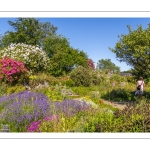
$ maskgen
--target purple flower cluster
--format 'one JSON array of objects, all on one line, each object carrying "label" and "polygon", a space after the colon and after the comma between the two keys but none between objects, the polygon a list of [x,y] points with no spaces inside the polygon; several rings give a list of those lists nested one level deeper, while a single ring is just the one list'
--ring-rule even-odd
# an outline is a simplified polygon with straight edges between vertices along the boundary
[{"label": "purple flower cluster", "polygon": [[8,122],[12,122],[16,124],[16,127],[19,127],[19,125],[24,125],[30,123],[30,122],[39,120],[39,119],[44,117],[47,116],[48,111],[50,107],[49,102],[48,104],[48,99],[45,95],[41,93],[37,93],[31,92],[26,90],[17,94],[12,94],[8,96],[1,97],[0,100],[0,104],[4,105],[3,106],[3,109],[1,110],[0,119]]},{"label": "purple flower cluster", "polygon": [[78,112],[83,111],[85,109],[91,108],[91,106],[87,105],[86,102],[82,102],[77,100],[73,100],[65,99],[64,101],[60,102],[55,102],[54,105],[54,109],[56,114],[61,113],[63,113],[67,116],[73,116]]}]

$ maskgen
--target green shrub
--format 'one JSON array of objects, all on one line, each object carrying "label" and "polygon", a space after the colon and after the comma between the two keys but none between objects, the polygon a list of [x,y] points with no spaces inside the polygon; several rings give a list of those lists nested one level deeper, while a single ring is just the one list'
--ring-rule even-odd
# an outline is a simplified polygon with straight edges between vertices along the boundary
[{"label": "green shrub", "polygon": [[117,125],[118,131],[119,132],[150,132],[150,124],[149,126],[150,118],[150,106],[149,102],[145,101],[146,100],[142,100],[138,103],[135,103],[130,105],[123,110],[117,110],[114,114],[116,118],[117,121],[118,119],[122,120],[122,123]]},{"label": "green shrub", "polygon": [[133,78],[135,77],[129,76],[126,77],[126,78],[128,82],[133,83],[135,84],[136,82],[137,81]]},{"label": "green shrub", "polygon": [[95,85],[99,85],[101,83],[102,77],[98,76],[98,73],[96,72],[92,72],[92,84]]},{"label": "green shrub", "polygon": [[110,81],[115,81],[119,83],[122,82],[127,82],[127,78],[123,76],[121,76],[117,74],[114,74],[110,77]]},{"label": "green shrub", "polygon": [[70,79],[68,80],[62,81],[62,85],[65,85],[69,87],[73,87],[74,85],[74,83],[72,79]]},{"label": "green shrub", "polygon": [[90,86],[92,83],[92,77],[89,70],[81,66],[78,67],[71,71],[73,72],[70,73],[70,77],[74,82],[75,86]]}]

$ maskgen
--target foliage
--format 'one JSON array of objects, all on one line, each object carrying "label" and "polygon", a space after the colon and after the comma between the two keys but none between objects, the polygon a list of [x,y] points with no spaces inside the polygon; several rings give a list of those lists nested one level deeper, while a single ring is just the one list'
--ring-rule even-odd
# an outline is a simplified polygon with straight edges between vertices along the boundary
[{"label": "foliage", "polygon": [[80,85],[86,86],[90,86],[92,83],[92,77],[89,71],[90,70],[88,70],[85,68],[81,66],[78,67],[71,72],[70,74],[70,78],[74,81],[76,87],[77,86],[82,86]]},{"label": "foliage", "polygon": [[9,58],[6,55],[4,58],[3,57],[1,61],[0,59],[0,78],[1,82],[4,81],[4,82],[13,84],[17,82],[20,83],[21,83],[28,78],[28,71],[22,62],[17,61],[13,59]]},{"label": "foliage", "polygon": [[26,90],[26,87],[24,86],[18,85],[14,85],[16,86],[9,86],[6,91],[7,95],[11,95],[10,94],[22,92]]},{"label": "foliage", "polygon": [[97,65],[97,69],[99,70],[108,72],[111,71],[114,73],[119,73],[120,72],[120,68],[113,63],[112,63],[110,59],[102,59],[98,61]]},{"label": "foliage", "polygon": [[62,85],[65,85],[69,87],[73,87],[74,85],[74,81],[71,79],[66,80],[62,81]]},{"label": "foliage", "polygon": [[77,86],[76,87],[72,87],[72,90],[79,95],[84,96],[86,96],[89,92],[89,90],[90,92],[89,87]]},{"label": "foliage", "polygon": [[121,82],[127,82],[127,77],[121,76],[117,74],[113,74],[110,78],[110,81],[114,82],[113,81],[120,83]]},{"label": "foliage", "polygon": [[87,55],[82,51],[80,51],[71,47],[67,39],[66,38],[59,35],[60,36],[56,35],[58,36],[53,36],[47,37],[44,41],[44,47],[43,47],[50,59],[52,65],[51,66],[51,71],[52,75],[57,76],[62,76],[63,74],[67,74],[66,75],[76,67],[76,66],[81,65],[85,67],[86,65],[87,59]]},{"label": "foliage", "polygon": [[137,104],[135,104],[137,103],[130,105],[124,109],[125,110],[119,111],[119,110],[115,112],[115,115],[117,119],[120,118],[122,118],[122,123],[120,124],[118,124],[118,132],[149,132],[150,130],[149,122],[150,120],[149,115],[150,117],[149,113],[150,105],[147,101],[143,100],[141,101]]},{"label": "foliage", "polygon": [[37,73],[39,74],[29,76],[29,84],[31,88],[34,88],[40,84],[45,84],[46,83],[50,86],[54,86],[59,83],[59,80],[56,78],[50,75],[43,73]]},{"label": "foliage", "polygon": [[51,100],[54,101],[60,101],[64,100],[64,99],[63,95],[62,95],[60,90],[55,88],[56,87],[51,87],[47,89],[44,94]]},{"label": "foliage", "polygon": [[13,31],[9,31],[5,32],[4,36],[2,36],[1,43],[1,47],[5,47],[10,45],[12,43],[23,43],[29,45],[37,45],[41,47],[43,46],[43,42],[46,37],[49,36],[55,35],[57,30],[57,27],[54,26],[48,22],[42,23],[37,20],[34,18],[17,18],[14,22],[10,21],[8,21],[9,25],[12,27]]},{"label": "foliage", "polygon": [[150,58],[149,60],[150,54],[150,46],[149,48],[150,42],[149,40],[150,36],[149,32],[150,30],[150,23],[146,29],[143,29],[141,25],[135,30],[132,30],[132,27],[127,25],[129,32],[128,34],[121,34],[123,35],[119,36],[119,40],[116,44],[114,48],[110,48],[110,50],[116,54],[117,59],[121,62],[126,62],[127,64],[128,65],[132,67],[132,73],[136,78],[136,79],[140,77],[141,76],[145,78],[148,78],[150,73]]},{"label": "foliage", "polygon": [[102,81],[103,79],[104,78],[98,75],[99,73],[97,71],[93,71],[91,72],[92,78],[91,77],[92,83],[92,85],[99,85]]},{"label": "foliage", "polygon": [[6,56],[7,56],[18,61],[19,61],[23,62],[25,66],[29,71],[33,73],[36,72],[49,72],[50,68],[50,61],[45,52],[40,48],[36,46],[33,46],[19,43],[17,44],[12,44],[6,48],[0,51],[0,57],[2,58]]},{"label": "foliage", "polygon": [[135,85],[136,81],[135,78],[132,76],[128,76],[126,77],[127,81],[127,82],[132,83],[134,83]]}]

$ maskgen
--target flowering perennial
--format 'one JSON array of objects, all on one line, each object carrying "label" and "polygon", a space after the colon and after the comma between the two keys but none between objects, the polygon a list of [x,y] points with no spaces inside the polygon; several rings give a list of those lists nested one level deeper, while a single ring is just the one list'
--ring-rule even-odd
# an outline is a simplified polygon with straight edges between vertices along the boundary
[{"label": "flowering perennial", "polygon": [[16,126],[17,129],[20,125],[26,125],[33,121],[36,121],[49,115],[47,114],[50,107],[49,102],[48,104],[48,99],[45,95],[41,93],[37,93],[31,92],[26,90],[17,94],[11,94],[7,96],[0,97],[1,111],[0,116],[0,120],[6,121],[9,123],[14,123]]},{"label": "flowering perennial", "polygon": [[17,61],[7,57],[6,55],[1,61],[0,59],[0,80],[5,81],[12,82],[18,80],[21,76],[24,77],[22,76],[26,77],[25,76],[28,71],[22,62]]},{"label": "flowering perennial", "polygon": [[46,54],[42,49],[36,46],[33,46],[19,43],[17,44],[12,44],[8,47],[0,51],[0,57],[2,58],[6,56],[7,56],[16,60],[18,60],[24,63],[28,70],[32,72],[44,71],[48,71],[50,66],[50,60]]}]

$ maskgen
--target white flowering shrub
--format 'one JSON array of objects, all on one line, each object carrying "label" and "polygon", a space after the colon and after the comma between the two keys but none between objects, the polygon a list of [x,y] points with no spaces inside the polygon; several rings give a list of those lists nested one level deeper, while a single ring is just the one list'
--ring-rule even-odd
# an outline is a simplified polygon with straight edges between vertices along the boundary
[{"label": "white flowering shrub", "polygon": [[24,63],[26,67],[29,71],[34,73],[35,72],[48,72],[50,68],[50,60],[46,53],[40,48],[36,46],[27,45],[22,43],[17,43],[19,44],[12,44],[8,47],[3,49],[4,50],[0,50],[0,58],[2,58],[6,56],[12,58],[12,59],[20,61]]}]

